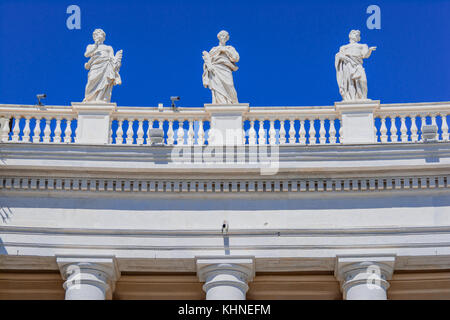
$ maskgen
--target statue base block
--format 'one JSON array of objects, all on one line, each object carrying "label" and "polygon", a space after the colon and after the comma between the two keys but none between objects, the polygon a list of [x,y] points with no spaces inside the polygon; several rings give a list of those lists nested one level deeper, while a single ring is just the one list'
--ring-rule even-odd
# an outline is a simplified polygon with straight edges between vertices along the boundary
[{"label": "statue base block", "polygon": [[244,145],[243,116],[243,114],[249,111],[249,104],[239,103],[241,104],[231,104],[227,105],[217,104],[205,104],[204,107],[206,111],[211,117],[211,125],[209,143],[210,145],[221,146],[229,146]]},{"label": "statue base block", "polygon": [[335,108],[341,116],[341,123],[343,131],[343,143],[347,144],[376,143],[375,127],[373,114],[375,110],[379,108],[380,102],[379,100],[372,100],[369,99],[365,100],[335,102]]},{"label": "statue base block", "polygon": [[116,103],[98,103],[92,102],[82,103],[72,102],[72,109],[78,113],[78,120],[76,142],[82,144],[109,144],[110,122],[110,114],[116,110]]}]

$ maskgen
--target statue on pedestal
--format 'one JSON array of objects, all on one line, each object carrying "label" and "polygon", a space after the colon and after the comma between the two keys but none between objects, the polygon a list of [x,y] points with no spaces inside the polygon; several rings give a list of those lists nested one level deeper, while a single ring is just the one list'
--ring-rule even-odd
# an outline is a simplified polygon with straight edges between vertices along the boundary
[{"label": "statue on pedestal", "polygon": [[85,54],[85,57],[90,58],[84,67],[89,70],[88,77],[88,82],[85,89],[85,97],[83,102],[99,102],[110,103],[113,85],[121,85],[121,78],[119,74],[123,52],[121,49],[114,55],[113,47],[103,44],[106,34],[102,29],[96,29],[93,33],[93,39],[95,43],[87,46]]},{"label": "statue on pedestal", "polygon": [[226,43],[229,39],[229,33],[223,30],[218,33],[219,45],[213,48],[208,52],[203,50],[203,57],[204,63],[203,70],[204,70],[202,78],[204,87],[211,89],[212,95],[212,104],[238,104],[237,94],[234,85],[232,72],[238,70],[236,64],[239,60],[239,55],[233,46],[226,45]]},{"label": "statue on pedestal", "polygon": [[351,30],[349,35],[350,43],[341,47],[335,58],[335,65],[338,85],[343,101],[367,100],[367,80],[364,68],[363,67],[363,59],[370,57],[372,51],[376,50],[376,47],[369,47],[365,44],[358,43],[360,40],[360,30]]}]

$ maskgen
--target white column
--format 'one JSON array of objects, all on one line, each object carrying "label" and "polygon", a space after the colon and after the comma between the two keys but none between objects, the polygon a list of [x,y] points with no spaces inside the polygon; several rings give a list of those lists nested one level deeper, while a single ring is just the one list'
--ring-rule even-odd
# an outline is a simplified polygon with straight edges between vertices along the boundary
[{"label": "white column", "polygon": [[344,144],[357,144],[376,143],[375,127],[374,120],[374,111],[378,109],[380,104],[380,100],[367,100],[340,102],[335,102],[335,109],[340,115],[342,119],[341,123],[342,133]]},{"label": "white column", "polygon": [[205,282],[203,289],[206,293],[206,300],[245,300],[248,289],[249,288],[247,283],[253,280],[255,269],[254,257],[244,256],[225,256],[221,257],[196,257],[197,270],[197,274],[201,282]]},{"label": "white column", "polygon": [[365,257],[360,256],[356,257],[338,257],[336,265],[335,274],[341,285],[344,300],[387,300],[387,290],[389,287],[389,281],[393,273],[395,261],[395,256],[387,256]]},{"label": "white column", "polygon": [[92,257],[58,256],[57,261],[62,276],[65,281],[63,286],[66,291],[65,296],[65,300],[99,300],[112,299],[112,294],[115,288],[115,283],[120,276],[120,272],[116,261],[114,257]]}]

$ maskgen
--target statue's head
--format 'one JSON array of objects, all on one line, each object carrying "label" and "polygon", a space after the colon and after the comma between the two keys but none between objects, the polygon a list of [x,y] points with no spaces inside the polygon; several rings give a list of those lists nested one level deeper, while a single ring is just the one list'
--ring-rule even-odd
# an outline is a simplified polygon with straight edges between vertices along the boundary
[{"label": "statue's head", "polygon": [[361,38],[360,37],[360,31],[358,30],[351,30],[349,34],[349,35],[350,42],[359,42]]},{"label": "statue's head", "polygon": [[104,31],[101,29],[95,29],[93,33],[93,40],[97,43],[103,43],[105,39],[106,35]]},{"label": "statue's head", "polygon": [[229,39],[229,35],[227,31],[223,30],[221,31],[217,34],[217,38],[219,39],[220,44],[221,44],[225,45],[226,43]]}]

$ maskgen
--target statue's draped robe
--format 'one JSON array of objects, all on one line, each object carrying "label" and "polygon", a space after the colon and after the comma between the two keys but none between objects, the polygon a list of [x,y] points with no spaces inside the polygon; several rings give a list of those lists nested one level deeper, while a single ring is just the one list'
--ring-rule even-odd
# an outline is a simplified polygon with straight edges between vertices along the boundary
[{"label": "statue's draped robe", "polygon": [[209,70],[206,62],[204,65],[204,70],[202,78],[204,86],[210,88],[212,92],[212,104],[238,104],[237,94],[234,85],[232,72],[238,70],[238,68],[235,63],[239,62],[239,55],[233,46],[224,46],[225,52],[218,53],[219,46],[218,46],[211,49],[209,53],[210,63],[211,61],[210,67],[213,70]]},{"label": "statue's draped robe", "polygon": [[[364,50],[356,50],[343,46],[335,57],[335,61],[336,75],[340,93],[344,101],[353,100],[362,100],[367,99],[367,81],[365,71],[363,67],[363,58],[367,58],[362,53]],[[353,54],[359,51],[361,54],[355,55]],[[369,51],[366,47],[364,51]]]},{"label": "statue's draped robe", "polygon": [[93,101],[110,102],[111,100],[112,87],[117,84],[121,84],[121,80],[115,58],[113,54],[113,48],[105,46],[95,50],[87,64],[89,70],[88,77],[88,82],[85,89],[85,97],[84,102]]}]

